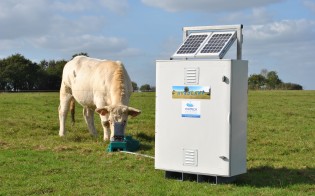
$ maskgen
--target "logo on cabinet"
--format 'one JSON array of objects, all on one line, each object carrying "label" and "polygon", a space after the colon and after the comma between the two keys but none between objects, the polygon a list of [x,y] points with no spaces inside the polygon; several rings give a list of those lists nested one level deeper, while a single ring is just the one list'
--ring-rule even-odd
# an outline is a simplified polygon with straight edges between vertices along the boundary
[{"label": "logo on cabinet", "polygon": [[181,116],[183,117],[190,118],[199,118],[201,117],[200,112],[200,101],[182,101],[182,112]]}]

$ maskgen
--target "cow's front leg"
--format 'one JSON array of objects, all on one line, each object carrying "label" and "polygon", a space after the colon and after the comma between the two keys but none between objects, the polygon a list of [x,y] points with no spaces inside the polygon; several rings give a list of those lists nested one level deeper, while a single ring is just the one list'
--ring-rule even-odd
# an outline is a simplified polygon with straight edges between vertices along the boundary
[{"label": "cow's front leg", "polygon": [[88,127],[89,131],[91,134],[92,135],[96,137],[97,136],[97,132],[94,125],[94,110],[90,109],[91,108],[84,107],[83,109],[83,113],[85,121]]},{"label": "cow's front leg", "polygon": [[[109,121],[109,110],[108,106],[104,107],[99,107],[95,110],[98,114],[99,113],[103,128],[104,134],[104,141],[105,141],[109,140],[111,135],[111,130],[113,130],[113,127],[111,121]],[[99,104],[97,105],[101,105],[103,104]]]},{"label": "cow's front leg", "polygon": [[104,134],[104,139],[103,137],[104,141],[107,141],[109,139],[110,135],[110,124],[108,120],[104,120],[104,122],[102,118],[101,117],[102,123]]},{"label": "cow's front leg", "polygon": [[59,117],[59,121],[60,127],[59,132],[59,136],[64,136],[65,134],[65,126],[67,114],[69,110],[70,104],[70,102],[73,98],[71,94],[70,95],[71,90],[68,86],[67,88],[63,83],[60,90],[60,104],[58,109]]},{"label": "cow's front leg", "polygon": [[112,130],[113,130],[112,132],[111,130],[110,133],[110,138],[113,139],[114,139],[114,137],[114,126]]}]

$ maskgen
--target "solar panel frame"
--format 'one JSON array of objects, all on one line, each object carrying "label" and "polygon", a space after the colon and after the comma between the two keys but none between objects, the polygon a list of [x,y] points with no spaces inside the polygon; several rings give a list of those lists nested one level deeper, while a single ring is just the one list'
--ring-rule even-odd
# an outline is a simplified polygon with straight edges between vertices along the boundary
[{"label": "solar panel frame", "polygon": [[213,32],[209,38],[208,38],[206,43],[200,48],[196,54],[196,57],[216,57],[222,59],[226,53],[232,45],[237,38],[236,32],[234,31],[225,31],[223,32]]},{"label": "solar panel frame", "polygon": [[203,45],[207,42],[208,39],[212,33],[207,32],[205,33],[193,33],[189,34],[185,40],[176,51],[173,55],[172,57],[174,58],[179,57],[187,57],[185,58],[195,57],[195,56]]}]

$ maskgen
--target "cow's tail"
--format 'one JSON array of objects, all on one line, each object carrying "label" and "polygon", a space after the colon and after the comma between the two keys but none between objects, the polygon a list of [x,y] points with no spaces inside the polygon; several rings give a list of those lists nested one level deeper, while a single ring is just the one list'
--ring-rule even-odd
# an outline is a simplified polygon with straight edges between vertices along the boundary
[{"label": "cow's tail", "polygon": [[75,123],[75,101],[73,97],[70,102],[70,109],[71,117],[72,127]]}]

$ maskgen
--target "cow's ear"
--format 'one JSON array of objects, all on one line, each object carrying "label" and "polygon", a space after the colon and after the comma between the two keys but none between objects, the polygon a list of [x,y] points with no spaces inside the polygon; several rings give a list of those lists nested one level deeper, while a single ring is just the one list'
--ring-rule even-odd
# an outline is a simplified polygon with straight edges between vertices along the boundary
[{"label": "cow's ear", "polygon": [[103,116],[107,115],[109,112],[109,107],[105,106],[107,107],[101,108],[97,108],[95,111],[99,114]]},{"label": "cow's ear", "polygon": [[135,117],[139,115],[140,113],[141,115],[141,111],[137,109],[130,107],[128,107],[128,115],[133,116],[131,117]]}]

